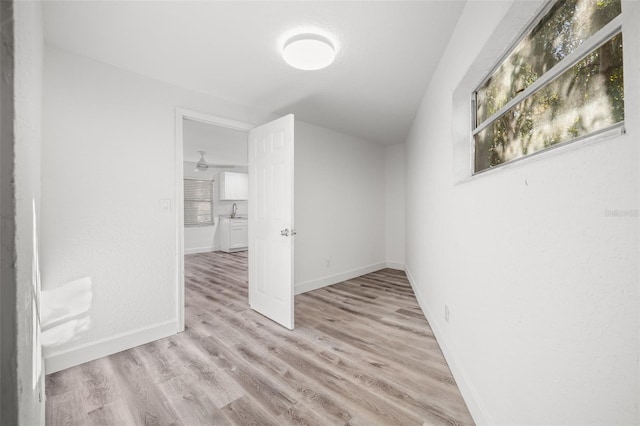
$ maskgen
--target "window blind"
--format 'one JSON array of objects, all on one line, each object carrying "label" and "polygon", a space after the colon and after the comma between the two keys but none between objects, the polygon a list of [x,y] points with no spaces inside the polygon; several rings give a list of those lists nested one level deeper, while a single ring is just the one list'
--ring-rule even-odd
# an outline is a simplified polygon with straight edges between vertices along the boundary
[{"label": "window blind", "polygon": [[213,180],[184,179],[184,223],[186,226],[209,225],[214,225],[213,214]]}]

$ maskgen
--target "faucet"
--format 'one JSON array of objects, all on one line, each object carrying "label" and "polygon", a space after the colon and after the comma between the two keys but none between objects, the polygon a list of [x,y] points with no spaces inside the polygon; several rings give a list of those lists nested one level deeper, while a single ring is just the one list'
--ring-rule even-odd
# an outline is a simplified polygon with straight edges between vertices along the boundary
[{"label": "faucet", "polygon": [[234,218],[236,216],[237,212],[237,204],[235,203],[233,203],[232,208],[231,218]]}]

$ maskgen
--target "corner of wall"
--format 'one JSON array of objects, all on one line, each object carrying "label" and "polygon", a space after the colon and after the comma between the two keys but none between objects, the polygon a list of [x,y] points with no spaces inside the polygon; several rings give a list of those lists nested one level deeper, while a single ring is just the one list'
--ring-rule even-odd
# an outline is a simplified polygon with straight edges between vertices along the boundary
[{"label": "corner of wall", "polygon": [[386,263],[386,267],[392,269],[403,271],[405,270],[405,266],[404,262],[396,261],[387,261]]},{"label": "corner of wall", "polygon": [[295,284],[294,291],[295,295],[301,294],[335,284],[383,269],[388,266],[386,262],[381,262],[379,263],[373,264],[363,267],[350,270],[337,274]]},{"label": "corner of wall", "polygon": [[471,414],[474,420],[477,425],[490,425],[495,423],[490,420],[487,411],[482,402],[472,382],[464,370],[462,364],[458,362],[455,355],[451,349],[441,325],[438,321],[436,316],[429,307],[414,277],[409,268],[405,266],[405,272],[408,280],[413,290],[419,305],[433,332],[439,346],[455,379],[456,383]]},{"label": "corner of wall", "polygon": [[398,144],[385,147],[385,255],[387,263],[387,267],[400,270],[404,269],[405,254],[405,210],[406,206],[405,193],[405,144]]},{"label": "corner of wall", "polygon": [[177,320],[174,319],[113,336],[69,349],[58,352],[45,353],[45,373],[49,374],[103,357],[111,355],[122,351],[170,336],[179,332],[179,326]]}]

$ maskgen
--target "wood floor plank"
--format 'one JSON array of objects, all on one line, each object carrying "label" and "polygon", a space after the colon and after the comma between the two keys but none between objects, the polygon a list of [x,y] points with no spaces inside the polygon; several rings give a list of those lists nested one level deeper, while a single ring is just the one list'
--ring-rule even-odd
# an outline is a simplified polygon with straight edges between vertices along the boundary
[{"label": "wood floor plank", "polygon": [[210,397],[213,394],[198,386],[193,386],[193,384],[188,378],[178,377],[174,377],[159,384],[159,387],[180,419],[180,424],[189,425],[229,425],[231,424],[227,418]]},{"label": "wood floor plank", "polygon": [[[274,328],[270,332],[280,336],[272,337],[271,333],[262,333],[270,352],[290,366],[313,379],[317,384],[326,388],[350,402],[350,406],[357,407],[357,411],[369,419],[379,419],[395,424],[420,424],[418,418],[369,392],[367,387],[358,387],[344,372],[334,370],[331,363],[323,362],[315,357],[319,348],[314,348],[304,340],[270,323],[263,324]],[[261,318],[253,312],[245,312],[245,318],[250,321],[247,317],[251,316],[255,319]],[[259,323],[250,323],[246,330],[253,330]],[[261,336],[256,335],[252,336],[257,339]]]},{"label": "wood floor plank", "polygon": [[91,422],[84,407],[82,397],[78,391],[72,390],[67,392],[54,395],[48,396],[45,408],[45,420],[46,424],[70,426],[83,426]]},{"label": "wood floor plank", "polygon": [[295,297],[297,329],[288,331],[248,307],[247,252],[231,253],[213,252],[185,256],[185,332],[51,375],[46,376],[46,425],[120,425],[141,424],[212,425],[432,425],[449,424],[472,425],[473,421],[462,398],[431,329],[415,299],[411,286],[402,271],[385,269]]},{"label": "wood floor plank", "polygon": [[[296,389],[301,397],[305,399],[315,411],[321,413],[328,424],[374,424],[378,419],[367,410],[353,404],[347,404],[341,399],[336,397],[335,393],[312,372],[303,368],[295,368],[288,356],[294,356],[304,353],[315,355],[321,351],[322,347],[312,348],[309,341],[304,341],[292,336],[283,328],[252,311],[245,311],[240,318],[233,318],[231,322],[238,333],[248,336],[245,340],[252,343],[246,346],[239,346],[235,348],[238,353],[247,355],[250,361],[252,356],[254,361],[259,359],[262,365],[278,365],[275,371],[284,371],[281,377],[291,388]],[[287,347],[285,354],[273,350],[276,342]],[[269,339],[270,333],[274,334],[281,341]],[[272,381],[277,377],[274,373],[269,375]],[[248,355],[252,350],[254,355]],[[342,404],[336,405],[336,400]],[[261,351],[258,356],[256,351]]]},{"label": "wood floor plank", "polygon": [[231,350],[214,338],[198,340],[199,347],[209,362],[217,365],[229,374],[244,391],[275,417],[279,415],[292,405],[295,404],[295,399],[290,390],[283,389],[263,375],[250,365],[241,361],[237,355]]},{"label": "wood floor plank", "polygon": [[419,398],[417,394],[408,392],[403,386],[390,380],[387,380],[380,375],[373,375],[371,371],[366,368],[366,364],[359,365],[351,361],[332,352],[327,351],[318,355],[324,360],[335,365],[335,369],[341,371],[345,372],[354,380],[374,394],[394,402],[400,406],[410,406],[415,413],[419,415],[423,422],[431,424],[448,424],[456,422],[441,404],[444,401],[436,401],[430,402]]},{"label": "wood floor plank", "polygon": [[299,402],[278,417],[278,423],[282,425],[299,426],[323,426],[327,424],[326,420],[303,403]]},{"label": "wood floor plank", "polygon": [[[455,385],[452,376],[439,370],[417,370],[417,367],[408,366],[401,361],[366,350],[361,349],[348,343],[338,340],[334,340],[321,332],[314,330],[305,330],[305,336],[317,336],[317,342],[326,344],[327,350],[354,361],[366,367],[373,374],[380,376],[405,387],[413,392],[430,398],[442,394],[444,399],[455,401],[463,403],[462,399],[450,398],[449,394],[458,390],[450,388]],[[416,370],[422,374],[415,374]]]},{"label": "wood floor plank", "polygon": [[225,406],[222,411],[232,424],[252,426],[278,426],[279,424],[276,419],[267,413],[255,402],[250,397],[246,396]]},{"label": "wood floor plank", "polygon": [[[292,368],[285,362],[276,357],[266,348],[254,345],[248,346],[243,345],[235,348],[239,355],[243,357],[249,362],[256,364],[263,370],[270,370],[266,372],[272,380],[280,381],[296,391],[298,396],[296,406],[302,402],[306,403],[310,411],[314,413],[313,417],[317,416],[324,419],[324,424],[339,424],[352,423],[357,414],[352,411],[333,396],[331,392],[320,386],[314,380]],[[294,413],[283,413],[278,417],[285,417],[294,416]],[[295,413],[300,413],[299,406]]]},{"label": "wood floor plank", "polygon": [[181,344],[173,347],[177,358],[176,362],[182,362],[188,371],[183,377],[191,383],[195,384],[209,395],[216,407],[220,408],[237,399],[245,395],[246,393],[240,383],[229,373],[202,355],[196,342],[192,339],[185,339]]},{"label": "wood floor plank", "polygon": [[326,320],[315,328],[329,335],[354,344],[369,351],[379,351],[389,357],[401,359],[407,363],[418,367],[427,363],[440,366],[445,370],[449,370],[434,338],[430,337],[421,339],[416,343],[412,336],[402,335],[395,330],[387,328],[375,319],[362,318],[359,322],[357,314],[336,312],[330,307],[310,301],[306,310],[314,310],[314,315]]},{"label": "wood floor plank", "polygon": [[91,411],[95,409],[119,400],[124,396],[109,362],[103,358],[83,364],[78,368],[80,385],[79,390],[83,398],[85,410]]},{"label": "wood floor plank", "polygon": [[47,375],[45,379],[46,396],[53,396],[69,392],[75,390],[79,384],[79,368],[75,368],[57,372]]},{"label": "wood floor plank", "polygon": [[132,351],[145,367],[151,379],[158,384],[176,377],[179,377],[184,374],[184,370],[183,366],[175,362],[175,358],[171,356],[171,350],[176,344],[174,340],[170,338],[153,342],[133,348]]},{"label": "wood floor plank", "polygon": [[119,381],[122,385],[126,403],[137,424],[156,424],[161,425],[178,424],[178,417],[145,369],[138,359],[135,356],[133,351],[124,351],[109,357],[113,369]]},{"label": "wood floor plank", "polygon": [[122,399],[109,403],[93,410],[88,412],[88,416],[90,421],[90,424],[98,426],[127,426],[136,424],[135,420],[130,413],[126,404]]}]

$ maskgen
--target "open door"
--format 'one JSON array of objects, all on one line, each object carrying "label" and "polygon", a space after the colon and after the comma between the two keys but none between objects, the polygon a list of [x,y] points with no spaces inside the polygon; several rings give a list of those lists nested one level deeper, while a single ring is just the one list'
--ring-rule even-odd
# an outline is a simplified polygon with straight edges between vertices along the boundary
[{"label": "open door", "polygon": [[250,130],[248,156],[249,178],[249,303],[251,308],[289,329],[294,329],[294,268],[293,257],[294,251],[293,204],[294,117],[290,114]]}]

